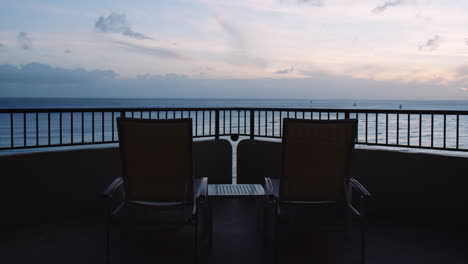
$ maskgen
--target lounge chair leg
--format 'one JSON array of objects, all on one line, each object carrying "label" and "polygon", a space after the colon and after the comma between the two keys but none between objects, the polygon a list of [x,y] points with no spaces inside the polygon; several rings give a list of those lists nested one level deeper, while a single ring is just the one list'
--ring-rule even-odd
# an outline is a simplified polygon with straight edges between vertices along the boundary
[{"label": "lounge chair leg", "polygon": [[109,214],[106,229],[106,264],[110,264],[111,262],[110,258],[111,252],[110,243],[112,242],[110,241],[111,235],[111,217]]},{"label": "lounge chair leg", "polygon": [[363,221],[361,224],[361,264],[365,264],[366,263],[366,259],[365,242],[365,238],[366,224],[364,220]]},{"label": "lounge chair leg", "polygon": [[261,223],[262,213],[261,206],[259,204],[259,199],[257,202],[257,216],[256,231],[259,232],[261,231]]},{"label": "lounge chair leg", "polygon": [[209,248],[212,248],[213,234],[213,214],[211,206],[208,206],[209,220]]},{"label": "lounge chair leg", "polygon": [[195,218],[194,222],[194,233],[195,231],[194,238],[194,263],[197,264],[198,262],[198,220],[199,219]]},{"label": "lounge chair leg", "polygon": [[280,217],[278,213],[278,209],[277,206],[279,205],[276,205],[275,208],[275,224],[274,229],[275,227],[275,232],[274,237],[275,235],[274,241],[275,239],[274,246],[274,263],[277,264],[279,263],[279,243],[280,243],[279,239],[280,239],[279,235],[280,221]]}]

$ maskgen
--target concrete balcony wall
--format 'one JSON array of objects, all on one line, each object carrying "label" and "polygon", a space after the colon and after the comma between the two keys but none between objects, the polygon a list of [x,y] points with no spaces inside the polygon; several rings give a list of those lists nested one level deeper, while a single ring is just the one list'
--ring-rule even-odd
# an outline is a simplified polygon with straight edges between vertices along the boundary
[{"label": "concrete balcony wall", "polygon": [[[4,228],[10,228],[13,224],[18,226],[54,222],[69,218],[77,218],[100,215],[105,216],[104,202],[100,195],[107,185],[120,174],[119,152],[117,148],[86,149],[7,155],[0,156],[0,163],[2,179],[0,186],[0,193],[2,204],[1,222]],[[395,151],[356,150],[353,163],[352,175],[361,181],[374,196],[369,206],[369,213],[372,217],[393,218],[430,222],[435,221],[465,221],[468,213],[466,208],[467,200],[467,185],[468,158],[399,152]],[[232,151],[229,144],[223,143],[194,147],[196,177],[207,176],[221,183],[232,173]],[[248,162],[255,163],[255,156],[268,164],[269,158],[276,162],[281,151],[271,151],[280,147],[267,147],[264,155],[252,155]],[[249,170],[248,164],[244,164],[237,169]],[[255,153],[263,153],[258,148]]]}]

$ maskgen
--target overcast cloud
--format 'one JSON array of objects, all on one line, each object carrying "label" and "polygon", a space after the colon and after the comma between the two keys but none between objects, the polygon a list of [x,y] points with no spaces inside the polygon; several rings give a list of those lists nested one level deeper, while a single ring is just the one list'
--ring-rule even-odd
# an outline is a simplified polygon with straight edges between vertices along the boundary
[{"label": "overcast cloud", "polygon": [[150,37],[145,35],[145,34],[134,31],[131,29],[126,17],[124,14],[111,13],[108,17],[100,16],[97,20],[95,24],[95,29],[99,32],[107,33],[108,32],[115,33],[119,33],[126,36],[137,39],[153,39]]},{"label": "overcast cloud", "polygon": [[[54,67],[44,64],[32,63],[18,67],[6,64],[0,66],[0,97],[108,97],[121,98],[282,98],[346,99],[418,99],[421,93],[425,94],[427,98],[440,99],[439,92],[444,91],[447,96],[456,98],[458,88],[447,89],[447,87],[434,84],[426,84],[402,83],[395,81],[379,81],[363,79],[357,79],[341,76],[333,76],[323,72],[309,72],[309,78],[287,78],[275,79],[267,78],[245,79],[221,79],[195,78],[175,74],[138,76],[134,78],[118,79],[116,72],[99,70],[93,71],[88,71],[81,69],[66,69]],[[460,73],[464,73],[464,69],[460,69]]]},{"label": "overcast cloud", "polygon": [[25,50],[29,50],[32,49],[32,41],[31,39],[26,32],[20,32],[17,37],[17,40],[20,47],[21,48]]}]

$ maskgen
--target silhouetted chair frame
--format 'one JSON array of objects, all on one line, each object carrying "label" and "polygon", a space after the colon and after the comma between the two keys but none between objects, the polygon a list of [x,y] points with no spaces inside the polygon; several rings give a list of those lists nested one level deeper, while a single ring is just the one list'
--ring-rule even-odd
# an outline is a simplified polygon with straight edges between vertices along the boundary
[{"label": "silhouetted chair frame", "polygon": [[[279,224],[282,206],[297,206],[309,208],[320,206],[335,206],[344,210],[344,215],[347,219],[347,229],[351,219],[351,214],[355,214],[361,221],[361,263],[365,263],[365,205],[371,194],[355,179],[349,176],[352,154],[357,133],[357,120],[353,119],[335,120],[310,120],[285,118],[283,122],[282,165],[282,172],[279,180],[265,178],[265,186],[268,193],[272,196],[274,203],[275,225],[275,262],[278,262]],[[358,207],[353,204],[353,192],[359,193]]]},{"label": "silhouetted chair frame", "polygon": [[[199,197],[207,197],[207,178],[194,179],[193,172],[192,143],[192,119],[151,120],[147,119],[117,118],[117,122],[119,138],[119,144],[123,177],[119,177],[110,184],[102,195],[109,200],[106,239],[106,263],[110,263],[111,253],[111,225],[114,219],[121,211],[129,206],[147,206],[158,209],[180,209],[184,217],[183,222],[191,224],[194,229],[194,261],[198,261],[198,235]],[[113,198],[117,198],[117,206],[112,206]],[[187,207],[190,211],[190,216],[185,218]]]}]

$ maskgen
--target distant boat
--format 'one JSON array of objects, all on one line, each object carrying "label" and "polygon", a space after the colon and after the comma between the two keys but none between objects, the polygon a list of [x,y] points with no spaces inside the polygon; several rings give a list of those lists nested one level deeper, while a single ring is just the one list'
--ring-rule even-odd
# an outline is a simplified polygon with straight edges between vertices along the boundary
[{"label": "distant boat", "polygon": [[400,109],[402,109],[402,105],[400,103],[399,108]]},{"label": "distant boat", "polygon": [[356,102],[354,102],[353,105],[353,107],[357,106]]}]

